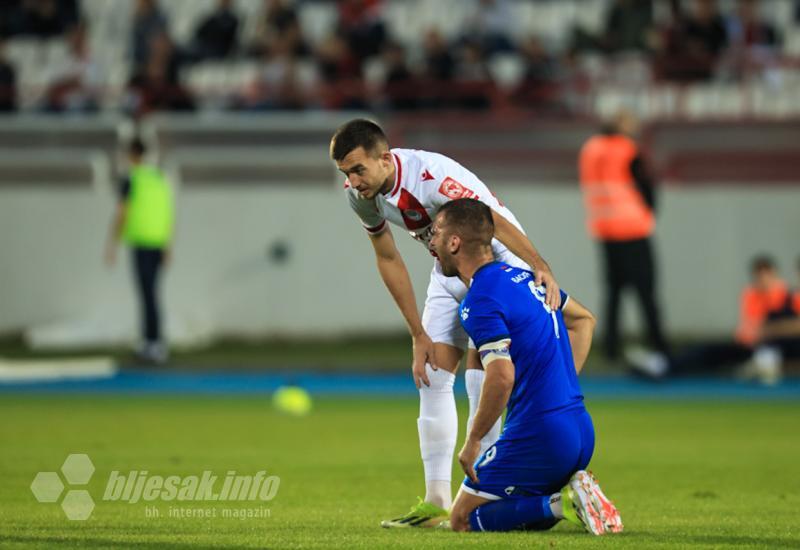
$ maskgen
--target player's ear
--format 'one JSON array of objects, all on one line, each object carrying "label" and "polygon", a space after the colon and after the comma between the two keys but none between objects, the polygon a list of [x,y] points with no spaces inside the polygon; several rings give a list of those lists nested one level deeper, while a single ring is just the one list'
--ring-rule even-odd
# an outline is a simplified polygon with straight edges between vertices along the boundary
[{"label": "player's ear", "polygon": [[461,244],[461,238],[457,235],[451,235],[448,243],[449,253],[453,254],[457,253],[460,248]]}]

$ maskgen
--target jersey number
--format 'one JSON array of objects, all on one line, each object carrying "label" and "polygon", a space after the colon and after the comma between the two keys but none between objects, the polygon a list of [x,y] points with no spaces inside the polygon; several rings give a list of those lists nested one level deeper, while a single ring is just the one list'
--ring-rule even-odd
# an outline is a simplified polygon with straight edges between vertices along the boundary
[{"label": "jersey number", "polygon": [[533,280],[528,283],[529,289],[533,295],[542,305],[545,310],[552,318],[555,335],[556,339],[560,339],[559,327],[558,324],[556,314],[545,301],[546,297],[545,288],[542,286],[536,286]]}]

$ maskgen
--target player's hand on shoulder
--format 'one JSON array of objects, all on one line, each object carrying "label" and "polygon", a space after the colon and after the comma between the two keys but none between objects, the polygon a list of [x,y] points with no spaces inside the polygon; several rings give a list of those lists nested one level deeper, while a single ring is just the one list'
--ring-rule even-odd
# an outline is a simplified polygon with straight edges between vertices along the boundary
[{"label": "player's hand on shoulder", "polygon": [[458,458],[460,464],[465,474],[474,483],[479,483],[479,480],[475,471],[474,466],[480,454],[480,440],[475,440],[468,437],[459,453]]},{"label": "player's hand on shoulder", "polygon": [[425,332],[421,332],[418,336],[412,336],[413,348],[413,354],[412,373],[416,387],[421,389],[421,385],[430,386],[430,382],[425,367],[426,363],[431,365],[434,370],[438,370],[434,358],[434,345],[432,340]]},{"label": "player's hand on shoulder", "polygon": [[540,265],[535,267],[535,284],[538,286],[545,284],[546,292],[545,302],[553,311],[557,311],[561,305],[561,298],[560,287],[548,265],[543,262]]}]

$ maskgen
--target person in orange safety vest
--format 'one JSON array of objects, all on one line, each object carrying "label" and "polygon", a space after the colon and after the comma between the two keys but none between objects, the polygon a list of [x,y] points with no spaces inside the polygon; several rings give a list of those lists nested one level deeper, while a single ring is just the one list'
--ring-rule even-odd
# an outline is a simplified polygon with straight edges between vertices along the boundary
[{"label": "person in orange safety vest", "polygon": [[663,375],[669,368],[669,347],[664,336],[658,302],[656,296],[656,273],[651,240],[656,225],[655,216],[656,204],[653,183],[634,137],[638,129],[638,121],[630,112],[622,111],[598,134],[591,137],[582,147],[579,159],[580,185],[584,199],[587,218],[587,228],[591,237],[599,243],[604,263],[606,285],[605,306],[605,353],[610,360],[618,360],[620,352],[619,323],[619,307],[623,290],[630,287],[635,291],[646,322],[649,341],[655,361],[653,375]]}]

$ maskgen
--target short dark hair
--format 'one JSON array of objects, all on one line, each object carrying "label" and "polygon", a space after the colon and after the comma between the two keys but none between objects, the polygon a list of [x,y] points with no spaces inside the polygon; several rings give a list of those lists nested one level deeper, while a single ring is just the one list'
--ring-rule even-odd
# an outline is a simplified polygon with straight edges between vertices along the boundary
[{"label": "short dark hair", "polygon": [[439,209],[439,214],[444,214],[444,225],[453,229],[455,233],[459,235],[468,247],[490,246],[494,233],[494,223],[490,207],[475,199],[465,198],[451,201],[446,203]]},{"label": "short dark hair", "polygon": [[147,148],[143,140],[139,137],[135,137],[128,143],[128,153],[132,155],[140,157],[144,155],[147,150]]},{"label": "short dark hair", "polygon": [[772,257],[766,254],[761,254],[751,259],[751,273],[755,274],[761,271],[775,269],[776,265]]},{"label": "short dark hair", "polygon": [[367,153],[373,152],[378,145],[381,144],[388,146],[388,141],[382,129],[376,123],[366,119],[354,119],[339,127],[332,138],[330,148],[330,154],[332,159],[336,161],[341,161],[351,152],[359,147],[363,147]]}]

